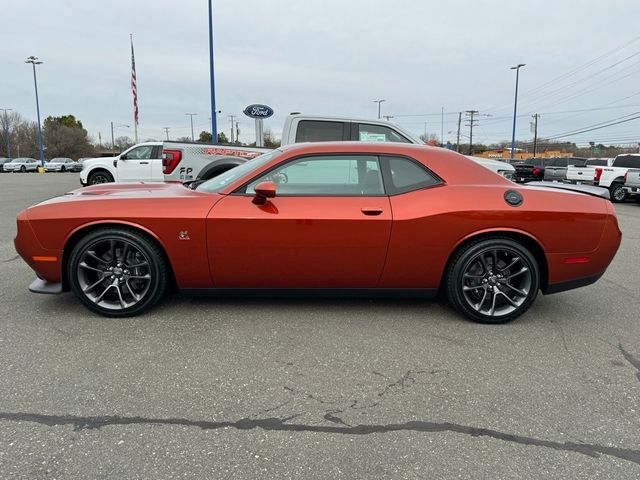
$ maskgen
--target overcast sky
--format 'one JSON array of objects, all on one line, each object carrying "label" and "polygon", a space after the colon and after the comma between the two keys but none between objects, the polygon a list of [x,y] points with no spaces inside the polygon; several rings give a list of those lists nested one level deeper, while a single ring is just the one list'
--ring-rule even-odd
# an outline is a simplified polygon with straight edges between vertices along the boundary
[{"label": "overcast sky", "polygon": [[[477,109],[482,115],[473,137],[482,143],[510,139],[515,77],[509,66],[522,62],[517,138],[530,140],[530,114],[541,113],[539,135],[551,136],[640,112],[640,2],[636,0],[488,0],[455,0],[433,2],[424,0],[214,0],[216,91],[220,128],[229,135],[229,114],[239,116],[242,141],[254,141],[253,122],[241,113],[249,103],[266,103],[277,113],[264,123],[279,135],[285,115],[292,112],[376,118],[378,109],[373,100],[383,98],[382,114],[417,134],[427,131],[441,135],[440,111],[444,107],[444,139],[454,141],[458,111]],[[10,108],[35,121],[36,115],[31,67],[22,62],[31,54],[45,61],[38,69],[41,116],[71,114],[80,119],[93,137],[109,138],[109,121],[132,125],[129,33],[134,34],[140,111],[139,139],[164,138],[163,127],[170,127],[171,138],[190,135],[188,112],[195,112],[196,135],[210,125],[207,0],[107,0],[100,2],[84,0],[4,0],[0,9],[3,20],[0,32],[0,108]],[[636,120],[569,138],[575,141],[640,141],[640,120]],[[133,128],[117,127],[116,136],[133,134]]]}]

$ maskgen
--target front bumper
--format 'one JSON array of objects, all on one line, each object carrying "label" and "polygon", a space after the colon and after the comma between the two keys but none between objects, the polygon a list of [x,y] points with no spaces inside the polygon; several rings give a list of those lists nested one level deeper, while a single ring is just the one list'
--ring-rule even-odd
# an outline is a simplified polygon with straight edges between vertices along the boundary
[{"label": "front bumper", "polygon": [[48,282],[45,280],[37,278],[29,286],[29,291],[34,293],[49,294],[59,294],[63,292],[63,287],[62,283],[56,283]]}]

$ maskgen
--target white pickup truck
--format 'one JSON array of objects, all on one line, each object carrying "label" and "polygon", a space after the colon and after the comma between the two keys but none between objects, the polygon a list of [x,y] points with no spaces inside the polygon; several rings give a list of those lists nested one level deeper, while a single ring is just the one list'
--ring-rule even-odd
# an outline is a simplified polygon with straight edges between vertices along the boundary
[{"label": "white pickup truck", "polygon": [[625,177],[624,189],[628,195],[633,195],[636,202],[640,204],[640,169],[629,169],[626,174]]},{"label": "white pickup truck", "polygon": [[[308,142],[338,141],[397,142],[425,145],[422,141],[400,127],[389,122],[378,120],[362,120],[349,118],[314,116],[295,113],[287,116],[283,128],[281,145]],[[237,146],[222,146],[186,143],[165,142],[163,156],[165,181],[197,182],[209,179],[245,161],[270,150]],[[512,178],[515,169],[512,165],[499,161],[475,157],[468,157],[489,169],[508,178]]]},{"label": "white pickup truck", "polygon": [[626,173],[631,168],[640,168],[640,154],[621,154],[611,161],[608,160],[606,165],[595,165],[588,160],[585,167],[569,167],[567,173],[567,183],[594,185],[609,189],[611,200],[616,203],[623,202],[627,197],[629,193],[624,187]]},{"label": "white pickup truck", "polygon": [[112,182],[122,182],[156,181],[161,182],[165,180],[162,165],[162,156],[163,142],[145,142],[133,146],[118,156],[87,159],[82,164],[83,168],[79,175],[82,185],[89,185]]}]

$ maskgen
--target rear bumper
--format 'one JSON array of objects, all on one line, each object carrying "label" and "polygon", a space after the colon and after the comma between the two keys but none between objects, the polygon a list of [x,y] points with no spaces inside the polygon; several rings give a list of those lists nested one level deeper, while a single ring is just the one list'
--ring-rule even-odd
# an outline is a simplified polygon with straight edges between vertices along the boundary
[{"label": "rear bumper", "polygon": [[549,284],[543,292],[546,295],[562,292],[590,285],[598,281],[602,276],[605,273],[603,272],[596,275],[572,280],[553,284]]}]

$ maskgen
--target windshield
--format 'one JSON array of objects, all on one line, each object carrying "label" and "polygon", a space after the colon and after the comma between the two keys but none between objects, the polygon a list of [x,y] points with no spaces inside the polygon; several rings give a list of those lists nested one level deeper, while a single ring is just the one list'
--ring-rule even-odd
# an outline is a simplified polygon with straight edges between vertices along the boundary
[{"label": "windshield", "polygon": [[63,163],[65,162],[65,158],[55,158],[49,161],[51,162],[48,163]]},{"label": "windshield", "polygon": [[221,174],[199,185],[195,190],[200,192],[213,193],[217,193],[225,187],[239,178],[262,167],[275,157],[283,152],[279,150],[275,150],[248,161]]}]

